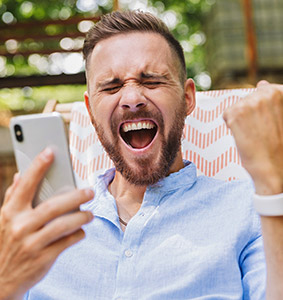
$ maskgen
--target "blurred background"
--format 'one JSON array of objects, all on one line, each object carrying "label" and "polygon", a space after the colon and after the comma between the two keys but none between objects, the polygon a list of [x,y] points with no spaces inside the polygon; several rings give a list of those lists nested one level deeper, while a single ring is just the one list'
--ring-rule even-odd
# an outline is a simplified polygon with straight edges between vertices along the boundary
[{"label": "blurred background", "polygon": [[10,118],[14,115],[41,112],[48,100],[53,99],[62,102],[83,101],[83,93],[85,89],[84,63],[81,52],[85,34],[92,25],[99,20],[101,15],[114,10],[137,9],[150,12],[160,17],[172,31],[184,49],[187,65],[188,76],[194,79],[198,90],[251,87],[260,79],[266,79],[272,82],[283,83],[283,0],[133,0],[0,0],[0,204],[5,190],[10,183],[12,175],[16,170],[8,128]]}]

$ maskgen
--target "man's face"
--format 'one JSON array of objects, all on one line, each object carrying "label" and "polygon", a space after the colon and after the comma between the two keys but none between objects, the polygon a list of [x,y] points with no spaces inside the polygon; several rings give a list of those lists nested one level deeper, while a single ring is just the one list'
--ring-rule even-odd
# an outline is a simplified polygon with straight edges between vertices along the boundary
[{"label": "man's face", "polygon": [[138,185],[146,185],[153,184],[168,174],[179,150],[185,117],[188,111],[186,103],[187,98],[179,79],[178,63],[165,39],[160,35],[153,33],[136,33],[120,34],[101,41],[96,45],[89,60],[88,71],[88,91],[85,95],[86,104],[100,141],[114,163],[117,170],[131,183]]}]

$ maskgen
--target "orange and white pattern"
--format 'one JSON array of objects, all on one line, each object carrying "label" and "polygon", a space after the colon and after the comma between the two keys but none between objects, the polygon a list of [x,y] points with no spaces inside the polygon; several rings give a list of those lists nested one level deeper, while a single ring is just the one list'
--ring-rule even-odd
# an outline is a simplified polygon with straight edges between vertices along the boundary
[{"label": "orange and white pattern", "polygon": [[[186,118],[182,144],[183,157],[195,163],[198,169],[198,173],[224,180],[232,180],[250,177],[241,165],[240,158],[230,131],[226,126],[222,118],[223,111],[253,91],[255,89],[236,89],[234,90],[223,90],[203,92],[197,92],[197,104],[193,113]],[[100,143],[89,118],[87,111],[83,102],[75,102],[72,109],[72,115],[69,130],[69,138],[71,157],[76,181],[78,187],[84,187],[93,185],[97,176],[103,173],[113,165]]]}]

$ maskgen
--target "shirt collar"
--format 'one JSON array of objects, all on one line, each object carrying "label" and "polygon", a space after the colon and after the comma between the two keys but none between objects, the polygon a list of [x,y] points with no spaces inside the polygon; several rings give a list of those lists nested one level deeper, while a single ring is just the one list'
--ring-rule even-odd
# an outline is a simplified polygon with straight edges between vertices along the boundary
[{"label": "shirt collar", "polygon": [[[85,210],[90,210],[97,216],[105,218],[110,220],[115,223],[117,216],[117,209],[116,202],[114,198],[108,190],[108,185],[113,179],[115,175],[115,169],[113,168],[107,171],[102,175],[98,177],[96,185],[94,188],[95,192],[95,196],[93,200],[84,205]],[[146,193],[156,193],[163,194],[181,188],[186,187],[186,189],[191,188],[196,181],[197,176],[196,173],[196,166],[192,163],[188,161],[184,160],[184,168],[183,168],[177,172],[172,173],[155,184],[147,187]]]},{"label": "shirt collar", "polygon": [[94,187],[95,194],[94,198],[85,205],[84,206],[84,210],[91,210],[95,216],[103,217],[110,220],[115,223],[115,221],[117,218],[117,209],[116,202],[114,198],[107,189],[109,184],[113,179],[115,174],[115,170],[116,169],[112,168],[108,170],[102,175],[98,176],[96,184]]},{"label": "shirt collar", "polygon": [[186,182],[186,187],[187,189],[191,187],[196,181],[197,177],[196,167],[192,162],[184,160],[184,167],[177,172],[172,173],[155,184],[147,188],[148,191],[158,190],[161,192],[167,192],[178,189],[184,187],[184,182]]}]

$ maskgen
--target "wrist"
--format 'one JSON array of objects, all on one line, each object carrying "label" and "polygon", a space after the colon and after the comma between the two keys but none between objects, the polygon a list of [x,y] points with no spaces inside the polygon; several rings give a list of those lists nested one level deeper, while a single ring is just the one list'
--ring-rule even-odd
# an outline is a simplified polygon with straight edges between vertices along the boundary
[{"label": "wrist", "polygon": [[273,174],[267,172],[261,176],[257,174],[258,175],[253,177],[253,180],[255,188],[255,193],[258,195],[268,195],[279,194],[283,192],[283,183],[282,176],[280,176],[280,174],[273,173]]},{"label": "wrist", "polygon": [[278,194],[283,192],[283,170],[280,162],[275,165],[275,164],[266,159],[262,159],[256,158],[258,159],[248,162],[243,160],[242,163],[244,167],[250,175],[253,181],[256,193],[256,194],[261,195],[265,195]]}]

